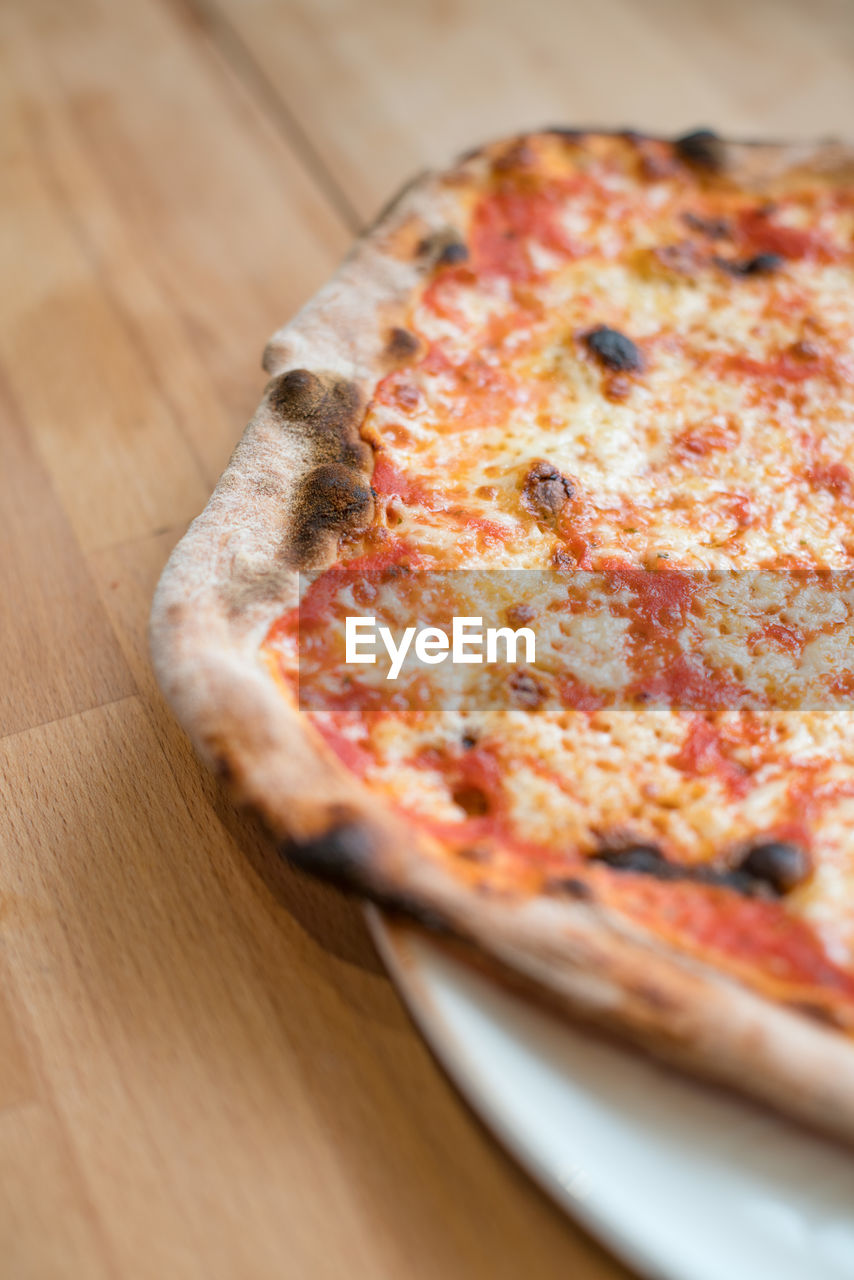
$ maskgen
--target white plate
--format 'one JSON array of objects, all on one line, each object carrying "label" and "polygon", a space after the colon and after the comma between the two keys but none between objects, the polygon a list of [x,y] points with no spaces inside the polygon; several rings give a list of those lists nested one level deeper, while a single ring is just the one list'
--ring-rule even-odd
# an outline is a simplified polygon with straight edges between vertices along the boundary
[{"label": "white plate", "polygon": [[846,1280],[854,1278],[854,1154],[738,1099],[683,1078],[636,1055],[577,1030],[523,1003],[450,955],[420,930],[386,920],[372,907],[368,915],[378,947],[415,1020],[462,1093],[513,1154],[559,1203],[633,1267],[660,1280]]}]

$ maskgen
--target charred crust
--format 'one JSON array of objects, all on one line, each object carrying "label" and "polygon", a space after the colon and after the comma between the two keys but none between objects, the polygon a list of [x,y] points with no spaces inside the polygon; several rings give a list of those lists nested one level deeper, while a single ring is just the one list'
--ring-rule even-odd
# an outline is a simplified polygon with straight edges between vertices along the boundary
[{"label": "charred crust", "polygon": [[279,843],[279,853],[289,864],[326,882],[349,894],[367,895],[385,909],[415,921],[435,932],[456,935],[442,916],[414,897],[387,888],[378,882],[377,865],[380,849],[376,834],[363,820],[346,814],[314,836],[291,837]]},{"label": "charred crust", "polygon": [[456,165],[465,165],[479,158],[488,152],[491,143],[480,143],[467,148],[456,157]]},{"label": "charred crust", "polygon": [[310,550],[323,533],[331,530],[339,534],[357,530],[369,524],[373,515],[374,501],[372,489],[353,468],[339,462],[321,464],[313,469],[303,480],[297,501],[297,524],[295,540],[298,549],[303,552]]},{"label": "charred crust", "polygon": [[719,135],[707,128],[700,128],[682,135],[674,140],[674,150],[681,160],[695,168],[718,174],[726,168],[726,145]]},{"label": "charred crust", "polygon": [[315,444],[317,460],[336,461],[367,471],[370,465],[370,451],[358,435],[364,409],[364,400],[361,390],[355,382],[329,374],[311,372],[305,369],[293,369],[274,378],[268,386],[267,402],[272,411],[289,427],[297,430]]},{"label": "charred crust", "polygon": [[297,368],[282,374],[272,380],[268,394],[270,406],[278,413],[285,417],[301,417],[314,411],[324,398],[325,390],[323,380],[307,369]]},{"label": "charred crust", "polygon": [[376,848],[375,836],[365,823],[351,816],[341,815],[325,830],[310,836],[289,838],[281,843],[280,852],[291,864],[350,891],[362,891],[370,888],[370,868]]},{"label": "charred crust", "polygon": [[371,891],[371,898],[387,911],[403,917],[407,920],[414,920],[419,924],[434,933],[457,939],[462,937],[460,931],[456,929],[437,911],[425,905],[419,900],[408,895],[380,889]]},{"label": "charred crust", "polygon": [[226,785],[232,785],[235,780],[235,773],[233,765],[230,759],[226,754],[219,752],[212,758],[212,770],[217,779]]},{"label": "charred crust", "polygon": [[362,473],[366,476],[372,468],[374,454],[369,444],[365,441],[357,438],[343,442],[340,451],[340,462],[344,465]]},{"label": "charred crust", "polygon": [[807,1017],[821,1025],[831,1027],[835,1029],[845,1026],[844,1019],[839,1016],[838,1012],[829,1006],[818,1001],[802,1000],[797,1000],[789,1003],[789,1008],[798,1013]]},{"label": "charred crust", "polygon": [[556,126],[547,126],[541,131],[546,135],[562,138],[568,141],[578,142],[584,139],[590,131],[577,127],[554,125]]}]

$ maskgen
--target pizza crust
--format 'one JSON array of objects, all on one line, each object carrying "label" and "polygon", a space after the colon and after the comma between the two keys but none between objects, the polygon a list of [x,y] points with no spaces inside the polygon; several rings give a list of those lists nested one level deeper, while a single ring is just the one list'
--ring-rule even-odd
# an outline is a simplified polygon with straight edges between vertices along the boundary
[{"label": "pizza crust", "polygon": [[[460,936],[554,992],[563,1006],[627,1036],[673,1063],[756,1096],[831,1133],[854,1141],[854,1045],[849,1037],[800,1012],[774,1004],[618,918],[594,899],[576,900],[557,891],[549,897],[512,899],[467,886],[423,852],[425,838],[389,810],[340,764],[259,659],[259,647],[273,621],[297,599],[298,573],[333,563],[341,533],[370,519],[372,454],[357,430],[376,381],[408,355],[400,324],[410,296],[443,251],[462,235],[466,197],[495,158],[525,140],[515,139],[483,147],[446,172],[424,174],[406,189],[364,236],[332,281],[268,344],[263,362],[272,379],[207,507],[175,550],[161,578],[152,609],[150,637],[154,666],[164,693],[207,764],[226,781],[239,801],[258,810],[285,855],[301,867]],[[692,162],[769,192],[795,172],[854,177],[854,150],[837,143],[786,146],[715,141],[696,147]]]}]

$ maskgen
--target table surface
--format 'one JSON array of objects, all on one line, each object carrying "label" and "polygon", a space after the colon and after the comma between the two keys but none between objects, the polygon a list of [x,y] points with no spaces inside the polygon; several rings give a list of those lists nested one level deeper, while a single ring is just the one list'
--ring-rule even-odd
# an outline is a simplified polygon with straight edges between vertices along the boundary
[{"label": "table surface", "polygon": [[377,960],[358,907],[285,868],[199,765],[159,697],[146,659],[145,626],[151,592],[169,550],[205,500],[261,390],[264,339],[322,284],[359,228],[410,173],[489,136],[546,123],[599,123],[673,132],[704,124],[747,137],[837,133],[854,116],[854,6],[847,0],[597,0],[292,0],[4,0],[0,7],[0,417],[0,583],[0,1255],[4,1277],[366,1278],[570,1277],[609,1280],[627,1273],[543,1198],[468,1113],[415,1033]]}]

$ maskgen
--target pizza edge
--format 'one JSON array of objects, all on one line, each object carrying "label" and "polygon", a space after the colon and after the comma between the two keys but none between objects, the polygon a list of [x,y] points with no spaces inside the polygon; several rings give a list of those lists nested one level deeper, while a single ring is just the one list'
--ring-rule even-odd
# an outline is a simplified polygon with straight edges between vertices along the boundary
[{"label": "pizza edge", "polygon": [[[818,1021],[750,991],[709,965],[690,959],[616,917],[599,903],[562,897],[510,900],[468,887],[439,863],[419,854],[423,839],[414,827],[395,815],[334,757],[273,676],[258,661],[258,648],[272,622],[297,596],[298,572],[332,564],[340,536],[370,513],[372,454],[359,437],[360,421],[377,380],[408,358],[400,329],[412,294],[447,245],[463,234],[464,195],[494,160],[522,142],[524,135],[480,147],[444,172],[426,172],[403,190],[362,237],[331,281],[268,344],[263,362],[271,381],[208,504],[175,549],[157,587],[150,622],[150,649],[161,689],[204,760],[225,781],[238,801],[258,812],[292,864],[452,933],[552,992],[563,1006],[634,1040],[661,1058],[752,1095],[827,1131],[854,1141],[854,1043]],[[720,172],[743,186],[764,185],[798,172],[854,177],[854,148],[833,141],[814,144],[731,143],[701,132],[691,136],[691,163]]]}]

